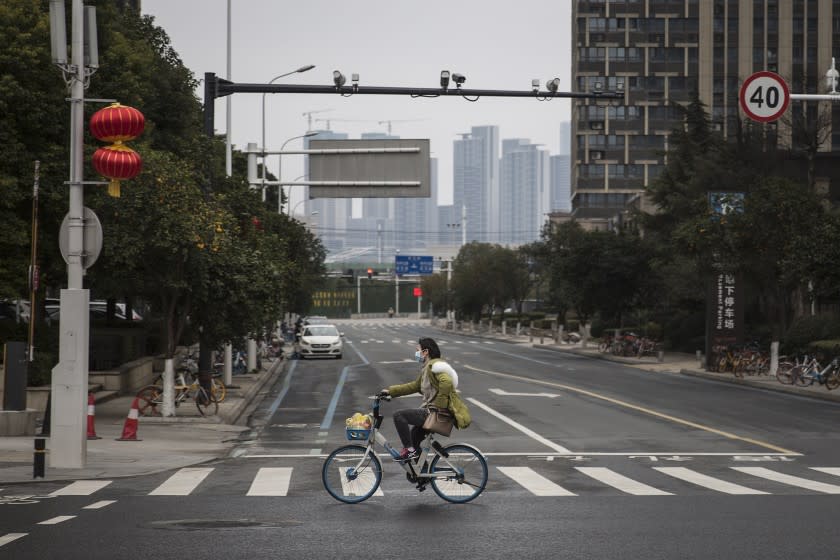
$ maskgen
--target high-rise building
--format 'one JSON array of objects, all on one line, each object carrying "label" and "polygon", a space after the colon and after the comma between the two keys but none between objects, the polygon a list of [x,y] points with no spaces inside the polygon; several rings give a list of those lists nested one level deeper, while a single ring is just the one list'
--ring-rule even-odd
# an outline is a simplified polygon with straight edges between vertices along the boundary
[{"label": "high-rise building", "polygon": [[[467,241],[497,242],[499,237],[488,232],[498,231],[500,212],[499,173],[499,131],[497,126],[472,127],[470,133],[462,134],[462,138],[454,141],[453,176],[453,205],[459,209],[462,205],[466,207],[466,223]],[[456,214],[461,215],[456,209]]]},{"label": "high-rise building", "polygon": [[558,155],[569,155],[571,151],[572,134],[571,129],[571,122],[565,121],[560,123],[559,130],[560,128],[559,139],[559,146]]},{"label": "high-rise building", "polygon": [[536,241],[550,207],[550,172],[548,152],[526,139],[504,139],[502,143],[502,155],[500,167],[501,207],[497,241],[507,245],[517,245]]},{"label": "high-rise building", "polygon": [[[735,133],[739,118],[738,94],[741,82],[756,71],[767,70],[779,73],[789,84],[792,92],[815,93],[824,91],[823,79],[834,52],[833,46],[840,37],[840,2],[833,0],[716,0],[580,1],[573,2],[572,59],[574,90],[589,92],[625,88],[625,101],[575,100],[573,106],[571,159],[573,213],[580,217],[605,217],[639,196],[663,168],[669,136],[682,117],[672,104],[686,104],[696,90],[710,115],[713,127],[729,137]],[[783,145],[790,141],[790,129],[782,121],[765,129]],[[840,144],[840,127],[836,126],[821,149]],[[816,118],[817,104],[811,103],[807,110],[810,119]],[[840,108],[833,106],[834,123],[840,122]],[[801,111],[804,105],[793,102],[790,110]]]},{"label": "high-rise building", "polygon": [[570,156],[566,154],[555,155],[550,157],[551,175],[550,181],[551,187],[551,197],[550,210],[554,211],[571,212],[570,165]]}]

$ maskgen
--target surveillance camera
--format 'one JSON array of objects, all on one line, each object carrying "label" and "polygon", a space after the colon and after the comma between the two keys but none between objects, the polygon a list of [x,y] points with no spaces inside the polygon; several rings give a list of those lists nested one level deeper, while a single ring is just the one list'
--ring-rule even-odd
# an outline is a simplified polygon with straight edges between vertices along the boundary
[{"label": "surveillance camera", "polygon": [[559,78],[556,78],[549,80],[546,83],[546,89],[552,93],[556,93],[558,91],[560,82]]},{"label": "surveillance camera", "polygon": [[532,90],[535,94],[539,91],[540,87],[540,83],[539,79],[532,79],[532,84],[531,82]]},{"label": "surveillance camera", "polygon": [[450,72],[446,70],[442,70],[440,76],[440,84],[443,89],[447,89],[449,85],[450,77]]},{"label": "surveillance camera", "polygon": [[333,77],[334,83],[337,88],[341,88],[345,84],[346,80],[345,76],[339,71],[335,70],[333,73]]},{"label": "surveillance camera", "polygon": [[466,81],[466,77],[461,74],[455,73],[456,74],[452,74],[452,79],[455,83],[457,87],[459,87]]}]

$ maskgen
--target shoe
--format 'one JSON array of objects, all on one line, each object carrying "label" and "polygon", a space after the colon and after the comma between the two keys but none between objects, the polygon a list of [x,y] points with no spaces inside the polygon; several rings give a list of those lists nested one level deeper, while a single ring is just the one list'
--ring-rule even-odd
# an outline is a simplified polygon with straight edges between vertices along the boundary
[{"label": "shoe", "polygon": [[400,453],[400,454],[396,460],[399,462],[404,463],[410,460],[416,460],[420,455],[419,451],[415,449],[411,451],[407,448],[403,448]]}]

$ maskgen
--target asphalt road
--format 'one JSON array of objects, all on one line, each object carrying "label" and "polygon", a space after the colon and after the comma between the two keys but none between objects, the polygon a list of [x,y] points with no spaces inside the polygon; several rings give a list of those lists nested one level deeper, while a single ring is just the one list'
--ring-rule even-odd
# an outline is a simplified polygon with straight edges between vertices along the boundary
[{"label": "asphalt road", "polygon": [[[347,339],[343,359],[293,361],[254,413],[251,432],[245,434],[231,457],[192,469],[115,481],[84,496],[46,496],[67,484],[39,484],[34,504],[0,503],[0,535],[29,532],[29,537],[0,546],[0,558],[329,558],[457,556],[463,558],[791,558],[834,557],[840,543],[835,514],[840,498],[840,460],[837,404],[740,387],[692,377],[643,371],[619,364],[428,329],[423,326],[382,320],[339,324]],[[370,406],[369,396],[384,386],[414,379],[420,368],[412,359],[418,336],[437,337],[444,355],[459,372],[460,390],[472,412],[473,426],[451,438],[478,446],[488,458],[491,476],[485,493],[466,506],[447,504],[429,490],[420,494],[393,463],[384,461],[383,494],[358,505],[343,505],[325,494],[319,476],[324,454],[345,443],[343,419]],[[386,417],[402,406],[416,406],[420,397],[408,397],[383,405]],[[397,446],[398,438],[389,417],[383,433]]]}]

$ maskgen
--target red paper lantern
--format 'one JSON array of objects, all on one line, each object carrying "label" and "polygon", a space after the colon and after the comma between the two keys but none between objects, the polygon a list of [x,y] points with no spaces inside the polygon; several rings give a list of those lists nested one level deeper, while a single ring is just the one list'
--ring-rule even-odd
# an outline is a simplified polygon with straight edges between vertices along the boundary
[{"label": "red paper lantern", "polygon": [[91,118],[89,128],[92,135],[101,141],[118,143],[133,139],[143,132],[145,121],[143,114],[134,108],[115,103],[96,112]]},{"label": "red paper lantern", "polygon": [[137,152],[121,144],[113,144],[115,145],[99,148],[92,157],[92,164],[99,173],[111,180],[108,187],[108,195],[115,197],[120,197],[120,181],[132,178],[140,173],[142,166],[142,160]]}]

